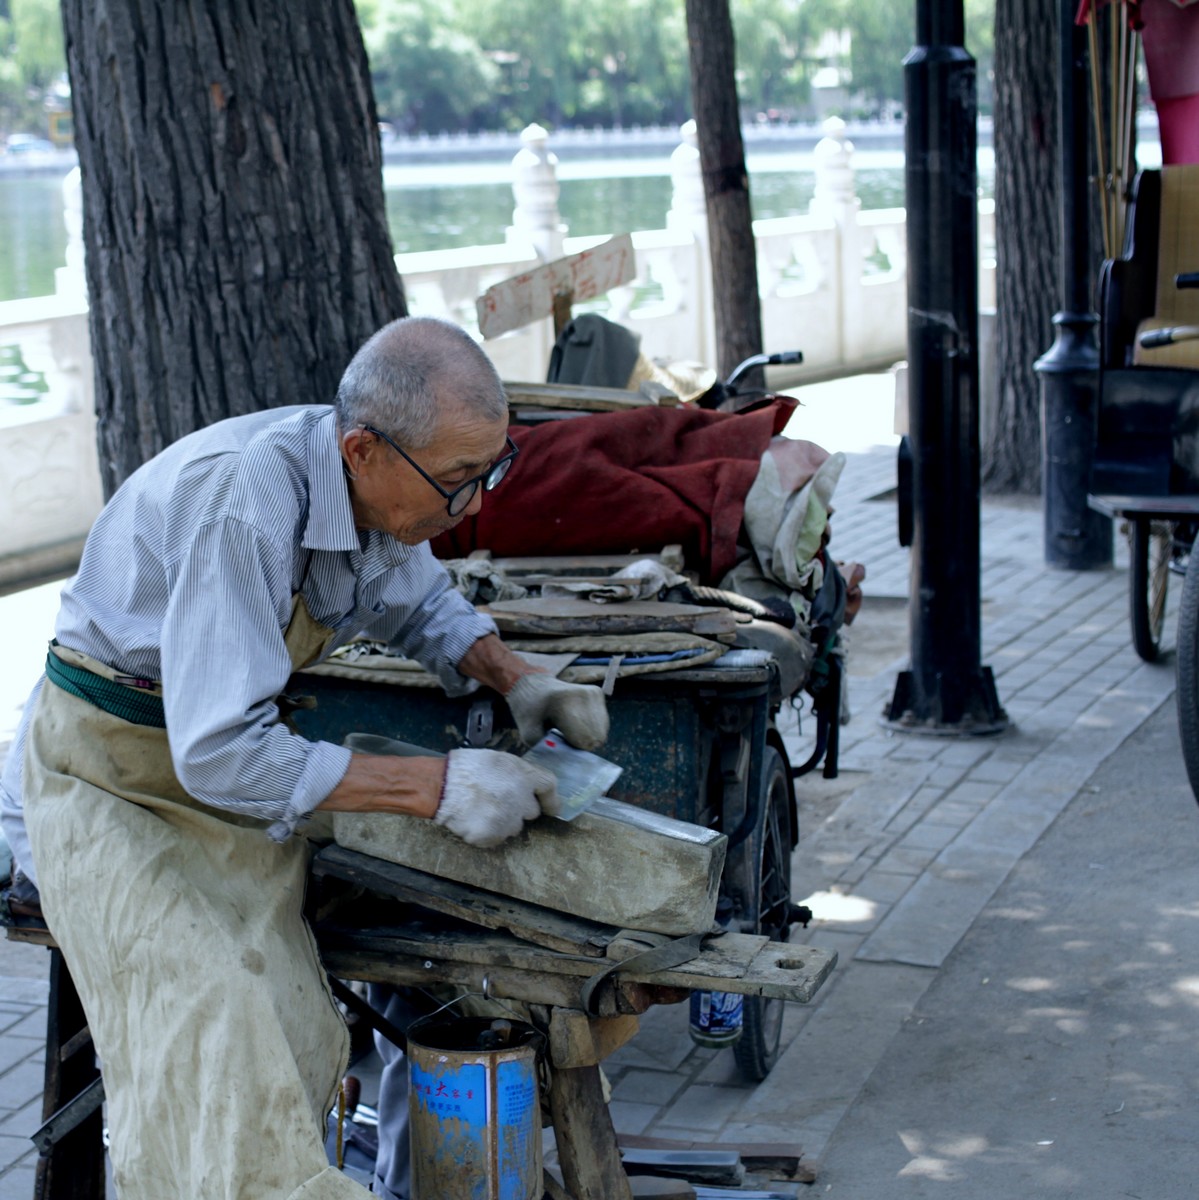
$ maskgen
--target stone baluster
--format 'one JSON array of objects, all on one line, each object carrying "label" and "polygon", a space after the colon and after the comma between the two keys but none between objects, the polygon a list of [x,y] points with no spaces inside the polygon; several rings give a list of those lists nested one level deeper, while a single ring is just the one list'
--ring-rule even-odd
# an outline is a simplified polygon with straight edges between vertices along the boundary
[{"label": "stone baluster", "polygon": [[556,171],[558,159],[548,148],[548,135],[543,127],[532,123],[521,132],[522,147],[513,158],[513,190],[515,201],[512,226],[506,231],[509,243],[523,241],[530,242],[543,262],[562,257],[566,227],[561,221],[558,207],[559,187]]},{"label": "stone baluster", "polygon": [[65,265],[55,270],[55,290],[57,295],[86,303],[87,290],[84,260],[83,221],[83,204],[80,167],[76,166],[64,178],[62,187],[67,243],[65,254]]},{"label": "stone baluster", "polygon": [[691,291],[694,298],[693,328],[694,348],[683,356],[704,363],[715,362],[715,346],[714,308],[707,207],[702,175],[696,122],[692,118],[680,127],[681,142],[671,154],[672,203],[665,222],[669,230],[693,236],[695,252],[694,259],[695,285]]},{"label": "stone baluster", "polygon": [[856,193],[852,159],[854,148],[846,136],[845,122],[833,116],[823,123],[825,135],[814,148],[816,188],[809,209],[811,215],[833,222],[838,243],[834,281],[838,348],[836,356],[841,362],[869,352],[870,332],[862,302],[863,253],[859,222],[860,200]]},{"label": "stone baluster", "polygon": [[670,155],[670,173],[672,188],[672,202],[667,217],[667,228],[686,230],[705,240],[708,236],[707,213],[700,161],[696,122],[690,119],[680,127],[681,142]]}]

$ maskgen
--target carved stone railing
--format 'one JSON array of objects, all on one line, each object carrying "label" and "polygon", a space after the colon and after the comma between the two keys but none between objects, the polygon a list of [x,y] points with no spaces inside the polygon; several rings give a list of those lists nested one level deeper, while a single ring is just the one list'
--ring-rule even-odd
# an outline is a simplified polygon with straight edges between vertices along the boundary
[{"label": "carved stone railing", "polygon": [[[70,565],[102,502],[95,448],[91,360],[87,326],[78,170],[64,180],[64,213],[68,231],[66,265],[57,272],[55,296],[0,303],[0,359],[15,346],[41,397],[0,388],[0,476],[7,484],[0,495],[0,585]],[[861,211],[854,184],[853,149],[840,122],[833,120],[815,149],[816,191],[808,214],[754,222],[765,349],[804,351],[804,367],[770,381],[780,387],[809,378],[884,368],[906,356],[906,265],[904,209]],[[688,123],[671,158],[672,201],[662,229],[632,231],[637,278],[589,306],[637,333],[648,356],[710,364],[715,360],[712,294],[705,204],[693,123]],[[573,253],[605,239],[569,237],[558,210],[557,164],[544,130],[532,125],[522,136],[522,147],[513,160],[514,213],[505,242],[496,245],[396,255],[412,314],[441,315],[476,331],[475,299],[492,284],[564,253]],[[504,379],[543,380],[553,340],[549,318],[484,344]],[[994,306],[993,204],[980,204],[980,305]]]}]

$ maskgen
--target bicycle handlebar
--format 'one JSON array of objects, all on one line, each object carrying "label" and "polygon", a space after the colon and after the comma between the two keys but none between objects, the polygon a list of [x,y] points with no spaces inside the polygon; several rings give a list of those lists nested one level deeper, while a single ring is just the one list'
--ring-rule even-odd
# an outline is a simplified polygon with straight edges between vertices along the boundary
[{"label": "bicycle handlebar", "polygon": [[1171,345],[1177,342],[1199,339],[1199,326],[1189,325],[1171,327],[1150,331],[1140,335],[1139,344],[1144,349],[1155,349]]},{"label": "bicycle handlebar", "polygon": [[761,366],[789,365],[803,363],[803,355],[801,351],[795,350],[770,354],[757,354],[749,357],[737,365],[724,384],[727,388],[732,388],[738,379],[751,370]]}]

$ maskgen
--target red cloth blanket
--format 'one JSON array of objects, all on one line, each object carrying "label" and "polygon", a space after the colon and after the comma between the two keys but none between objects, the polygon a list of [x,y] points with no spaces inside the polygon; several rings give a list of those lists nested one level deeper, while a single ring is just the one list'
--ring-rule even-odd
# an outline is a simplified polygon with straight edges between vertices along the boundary
[{"label": "red cloth blanket", "polygon": [[457,558],[484,547],[497,556],[650,553],[674,543],[682,544],[687,564],[697,570],[705,582],[718,582],[734,564],[744,502],[771,437],[781,432],[798,405],[785,396],[751,413],[733,414],[697,409],[647,407],[625,412],[596,414],[510,430],[521,452],[504,483],[485,498],[480,514],[433,540],[431,549],[441,558]]}]

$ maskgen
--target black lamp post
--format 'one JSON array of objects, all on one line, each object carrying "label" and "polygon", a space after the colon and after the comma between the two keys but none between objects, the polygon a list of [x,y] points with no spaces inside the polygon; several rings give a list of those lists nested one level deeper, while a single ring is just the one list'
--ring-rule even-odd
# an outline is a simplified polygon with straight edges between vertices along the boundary
[{"label": "black lamp post", "polygon": [[1059,78],[1060,214],[1061,218],[1059,276],[1063,308],[1052,318],[1057,331],[1053,347],[1034,364],[1040,377],[1042,437],[1042,474],[1045,556],[1048,565],[1070,569],[1088,569],[1109,566],[1113,560],[1112,520],[1088,508],[1087,500],[1094,449],[1099,356],[1095,340],[1096,315],[1091,311],[1089,281],[1089,246],[1086,32],[1074,23],[1075,0],[1059,0],[1060,74]]},{"label": "black lamp post", "polygon": [[908,361],[911,561],[910,594],[911,669],[901,673],[886,717],[894,727],[919,732],[968,734],[997,732],[1007,726],[990,669],[981,665],[978,369],[976,64],[964,47],[963,0],[916,0],[916,44],[904,63],[906,113],[905,156],[908,277]]}]

